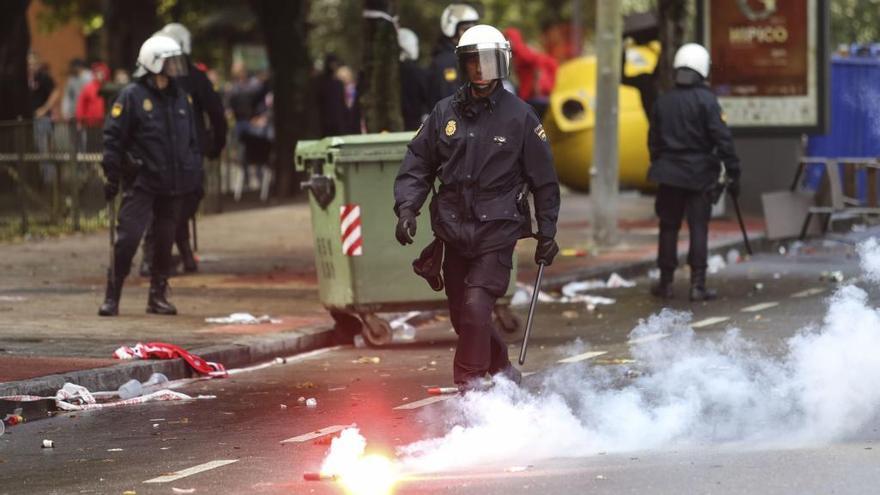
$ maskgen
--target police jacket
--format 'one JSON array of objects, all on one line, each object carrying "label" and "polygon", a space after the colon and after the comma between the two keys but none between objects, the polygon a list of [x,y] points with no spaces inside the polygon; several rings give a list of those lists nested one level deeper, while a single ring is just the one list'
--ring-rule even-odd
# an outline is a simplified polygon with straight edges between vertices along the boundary
[{"label": "police jacket", "polygon": [[648,173],[648,179],[653,182],[693,190],[706,190],[716,185],[720,171],[720,162],[724,163],[729,178],[738,179],[740,173],[739,160],[736,155],[730,131],[724,121],[722,112],[716,96],[703,82],[690,85],[679,85],[656,100],[651,116],[649,132],[649,145],[651,164]]},{"label": "police jacket", "polygon": [[423,116],[429,112],[434,103],[428,101],[426,72],[414,61],[408,60],[400,63],[401,99],[401,108],[405,130],[411,131],[415,130],[420,126]]},{"label": "police jacket", "polygon": [[531,107],[499,85],[488,98],[473,99],[467,85],[461,87],[456,95],[440,100],[410,143],[395,182],[395,212],[399,215],[405,209],[417,215],[437,179],[440,185],[430,204],[431,223],[435,235],[464,254],[474,256],[509,246],[521,238],[531,234],[531,219],[519,208],[518,199],[526,184],[534,197],[538,235],[551,238],[555,236],[560,200],[558,183],[549,146],[541,123]]},{"label": "police jacket", "polygon": [[[176,79],[184,90],[191,96],[195,119],[196,131],[202,155],[213,159],[218,157],[225,146],[228,127],[221,98],[215,90],[206,73],[189,62],[188,75]],[[206,127],[206,117],[210,127]]]},{"label": "police jacket", "polygon": [[201,183],[201,157],[196,134],[194,114],[190,97],[172,79],[166,89],[160,91],[149,76],[130,83],[122,89],[112,107],[103,131],[104,155],[102,165],[106,179],[113,181],[122,180],[126,188],[134,187],[154,194],[173,195],[193,192]]},{"label": "police jacket", "polygon": [[462,84],[459,76],[458,65],[458,59],[455,53],[455,46],[451,39],[444,37],[439,41],[432,54],[433,56],[428,72],[428,87],[429,107],[438,103],[441,99],[453,95]]}]

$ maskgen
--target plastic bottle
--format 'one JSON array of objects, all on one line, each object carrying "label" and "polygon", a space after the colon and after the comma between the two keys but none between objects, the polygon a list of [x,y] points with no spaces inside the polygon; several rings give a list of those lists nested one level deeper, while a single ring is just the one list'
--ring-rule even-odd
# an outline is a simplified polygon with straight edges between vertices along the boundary
[{"label": "plastic bottle", "polygon": [[152,387],[164,384],[170,381],[163,373],[156,372],[151,375],[147,381],[143,383],[143,387]]},{"label": "plastic bottle", "polygon": [[143,387],[140,381],[132,379],[119,387],[118,392],[120,398],[124,400],[133,398],[141,396],[143,392]]}]

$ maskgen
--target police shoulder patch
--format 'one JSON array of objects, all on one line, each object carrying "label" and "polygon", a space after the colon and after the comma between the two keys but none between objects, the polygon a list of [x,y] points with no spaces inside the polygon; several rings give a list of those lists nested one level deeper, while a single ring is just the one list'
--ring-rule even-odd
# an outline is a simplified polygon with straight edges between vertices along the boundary
[{"label": "police shoulder patch", "polygon": [[186,97],[189,104],[192,105],[193,103],[193,101],[191,95],[187,94]]},{"label": "police shoulder patch", "polygon": [[118,102],[115,102],[112,107],[110,112],[112,118],[118,118],[123,112],[123,107],[122,103]]},{"label": "police shoulder patch", "polygon": [[153,107],[153,103],[152,102],[149,98],[145,98],[147,99],[144,99],[142,104],[143,110],[148,112],[152,111]]},{"label": "police shoulder patch", "polygon": [[457,124],[455,120],[449,120],[445,128],[445,135],[450,136],[454,135],[457,129]]},{"label": "police shoulder patch", "polygon": [[446,68],[443,73],[445,81],[450,82],[454,82],[458,77],[457,70],[454,68]]},{"label": "police shoulder patch", "polygon": [[727,122],[727,117],[725,113],[726,112],[721,111],[720,114],[720,118],[722,122],[726,124]]},{"label": "police shoulder patch", "polygon": [[534,130],[535,133],[541,140],[546,142],[547,140],[546,134],[544,129],[542,125],[540,123]]}]

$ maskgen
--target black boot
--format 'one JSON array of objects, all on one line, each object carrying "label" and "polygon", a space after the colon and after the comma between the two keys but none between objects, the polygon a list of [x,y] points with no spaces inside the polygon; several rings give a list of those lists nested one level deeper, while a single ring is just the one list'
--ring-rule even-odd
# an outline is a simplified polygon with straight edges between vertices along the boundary
[{"label": "black boot", "polygon": [[659,282],[655,284],[651,287],[650,292],[653,296],[662,299],[669,299],[673,298],[673,291],[672,287],[674,271],[661,271],[661,276]]},{"label": "black boot", "polygon": [[176,307],[166,300],[166,295],[168,287],[167,278],[161,277],[152,277],[148,301],[146,309],[147,313],[163,315],[177,315]]},{"label": "black boot", "polygon": [[183,265],[184,272],[189,273],[193,273],[198,271],[198,265],[193,252],[188,241],[182,245],[178,244],[178,249],[180,253],[180,257]]},{"label": "black boot", "polygon": [[717,297],[717,292],[713,289],[707,289],[705,285],[706,277],[706,273],[704,269],[702,270],[692,270],[691,279],[691,284],[689,296],[690,301],[694,302],[715,300]]},{"label": "black boot", "polygon": [[114,279],[108,274],[105,296],[105,300],[100,307],[98,312],[99,316],[118,316],[118,311],[119,301],[121,296],[121,292],[124,279]]}]

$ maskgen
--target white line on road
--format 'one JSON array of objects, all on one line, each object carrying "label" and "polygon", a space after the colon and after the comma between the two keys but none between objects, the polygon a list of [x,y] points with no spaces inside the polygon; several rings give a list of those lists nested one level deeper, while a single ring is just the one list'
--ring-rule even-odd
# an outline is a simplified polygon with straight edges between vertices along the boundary
[{"label": "white line on road", "polygon": [[454,396],[450,395],[442,395],[440,396],[434,396],[401,405],[393,408],[395,410],[409,410],[416,409],[435,403],[447,400]]},{"label": "white line on road", "polygon": [[281,364],[289,364],[307,359],[329,352],[340,349],[345,346],[334,346],[294,355],[282,358],[283,362],[280,363],[276,360],[263,363],[249,367],[232,369],[227,371],[229,375],[232,375],[260,370],[269,367]]},{"label": "white line on road", "polygon": [[165,483],[174,481],[186,477],[237,462],[237,460],[215,460],[179,471],[144,481],[144,483]]},{"label": "white line on road", "polygon": [[627,343],[630,345],[634,345],[639,344],[660,340],[664,338],[669,337],[669,334],[661,333],[653,334],[629,340]]},{"label": "white line on road", "polygon": [[765,302],[742,308],[740,311],[743,312],[757,312],[774,307],[780,304],[777,302]]},{"label": "white line on road", "polygon": [[825,289],[820,287],[815,287],[794,293],[789,297],[793,298],[802,298],[823,293],[825,292]]},{"label": "white line on road", "polygon": [[693,328],[700,328],[712,325],[726,321],[731,318],[727,316],[720,316],[718,317],[710,317],[696,322],[690,325]]},{"label": "white line on road", "polygon": [[300,443],[305,442],[324,436],[338,432],[355,425],[334,425],[300,435],[283,440],[279,443]]},{"label": "white line on road", "polygon": [[589,359],[606,354],[608,351],[591,351],[559,360],[558,363],[573,363]]}]

